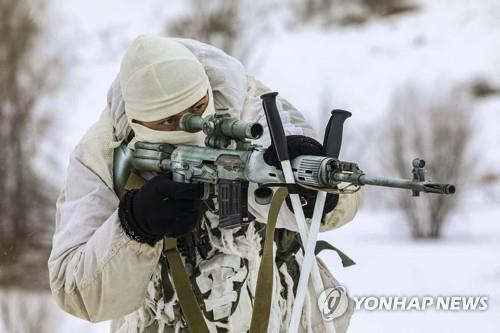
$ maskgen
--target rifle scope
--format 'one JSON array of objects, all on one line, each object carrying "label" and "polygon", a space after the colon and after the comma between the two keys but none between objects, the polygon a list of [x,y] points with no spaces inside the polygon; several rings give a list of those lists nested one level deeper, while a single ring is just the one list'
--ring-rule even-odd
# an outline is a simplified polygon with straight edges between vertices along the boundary
[{"label": "rifle scope", "polygon": [[224,136],[236,139],[257,139],[261,137],[263,133],[263,128],[261,124],[255,122],[253,123],[229,118],[225,115],[214,114],[204,118],[200,116],[188,113],[181,117],[180,126],[182,130],[193,133],[202,130],[208,137],[209,135]]}]

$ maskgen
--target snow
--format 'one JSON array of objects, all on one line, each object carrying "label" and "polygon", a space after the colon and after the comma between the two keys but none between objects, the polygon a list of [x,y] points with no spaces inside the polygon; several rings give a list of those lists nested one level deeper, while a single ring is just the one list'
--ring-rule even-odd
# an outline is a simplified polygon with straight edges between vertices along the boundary
[{"label": "snow", "polygon": [[314,117],[316,126],[320,127],[328,110],[319,110],[322,94],[327,93],[331,95],[332,106],[353,111],[355,118],[362,118],[368,123],[375,121],[386,109],[395,88],[410,81],[423,85],[436,86],[447,80],[458,84],[480,75],[500,80],[498,45],[495,41],[500,37],[500,20],[490,19],[494,17],[500,18],[500,3],[493,1],[482,1],[483,5],[458,0],[453,7],[449,3],[428,1],[418,13],[369,23],[361,27],[348,27],[330,31],[320,31],[314,27],[304,28],[290,34],[267,38],[262,48],[269,48],[265,64],[259,69],[259,77],[293,102],[301,110],[320,113]]},{"label": "snow", "polygon": [[[374,311],[359,310],[353,317],[349,332],[496,332],[500,321],[500,262],[497,258],[500,251],[500,225],[497,220],[500,215],[500,208],[492,209],[487,206],[470,205],[459,210],[448,228],[443,240],[410,242],[407,237],[401,234],[401,228],[406,222],[394,213],[371,211],[362,211],[352,223],[337,230],[322,234],[321,238],[327,240],[350,256],[357,264],[348,268],[342,268],[340,261],[333,252],[324,252],[320,255],[331,269],[333,273],[353,296],[426,296],[485,295],[489,296],[489,310],[482,312],[439,312],[429,308],[426,312]],[[472,214],[470,212],[483,209],[482,213]]]},{"label": "snow", "polygon": [[[272,31],[259,40],[248,63],[248,70],[303,111],[320,134],[330,111],[325,106],[351,110],[354,115],[346,129],[348,138],[350,129],[367,126],[376,131],[396,89],[409,82],[437,90],[445,84],[463,85],[478,77],[485,77],[495,83],[500,83],[500,2],[495,0],[469,1],[464,0],[444,1],[424,0],[417,12],[385,19],[373,20],[361,26],[326,28],[312,25],[296,27],[293,31]],[[500,325],[500,212],[498,189],[476,187],[466,193],[464,204],[456,211],[442,240],[413,242],[407,235],[405,221],[394,212],[363,208],[353,222],[339,229],[321,235],[352,257],[358,264],[344,270],[334,253],[322,254],[334,274],[348,289],[352,295],[489,295],[490,308],[484,312],[380,312],[357,311],[352,319],[350,332],[497,332]],[[53,0],[53,8],[57,15],[56,23],[63,27],[58,34],[59,42],[76,61],[71,66],[69,86],[55,101],[60,108],[61,132],[64,136],[61,159],[65,165],[69,153],[89,126],[97,119],[105,104],[107,89],[117,73],[121,56],[129,43],[140,33],[160,34],[167,19],[175,16],[183,7],[179,1],[165,2],[154,0],[140,2]],[[498,129],[500,100],[497,96],[475,103],[473,110],[479,119],[476,146],[481,148],[479,168],[498,172],[500,138]],[[59,331],[106,332],[109,324],[92,325],[61,313],[65,327]]]}]

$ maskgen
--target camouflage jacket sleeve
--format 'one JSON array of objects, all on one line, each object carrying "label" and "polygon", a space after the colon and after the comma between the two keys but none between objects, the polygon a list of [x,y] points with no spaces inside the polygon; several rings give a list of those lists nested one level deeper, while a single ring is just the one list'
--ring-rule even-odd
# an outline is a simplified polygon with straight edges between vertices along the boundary
[{"label": "camouflage jacket sleeve", "polygon": [[73,152],[70,158],[66,179],[57,202],[56,225],[51,253],[48,263],[51,291],[56,301],[63,310],[85,320],[94,322],[112,319],[125,315],[140,307],[143,302],[146,289],[161,254],[162,242],[158,242],[154,247],[136,242],[128,237],[120,226],[117,211],[119,200],[112,188],[108,170],[112,162],[110,143],[112,134],[109,130],[108,111],[106,110],[99,121],[91,128]]}]

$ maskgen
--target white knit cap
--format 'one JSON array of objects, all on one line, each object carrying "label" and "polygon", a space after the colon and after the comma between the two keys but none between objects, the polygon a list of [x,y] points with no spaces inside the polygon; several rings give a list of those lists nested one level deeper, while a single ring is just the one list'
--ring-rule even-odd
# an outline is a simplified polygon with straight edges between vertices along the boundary
[{"label": "white knit cap", "polygon": [[[128,118],[143,121],[154,121],[166,118],[182,111],[192,106],[205,96],[211,87],[203,66],[187,48],[172,39],[153,36],[141,35],[131,44],[122,61],[120,72],[120,80],[122,92],[125,103],[125,110]],[[206,110],[209,114],[213,110]]]}]

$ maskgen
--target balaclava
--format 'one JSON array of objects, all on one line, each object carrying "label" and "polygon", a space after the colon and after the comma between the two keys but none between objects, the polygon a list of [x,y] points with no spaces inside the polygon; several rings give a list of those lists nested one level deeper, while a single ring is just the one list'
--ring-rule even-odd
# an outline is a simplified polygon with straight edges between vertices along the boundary
[{"label": "balaclava", "polygon": [[120,82],[128,121],[135,134],[136,140],[154,143],[189,144],[202,144],[204,137],[203,132],[189,133],[182,131],[159,131],[150,129],[131,120],[136,120],[148,122],[160,120],[176,114],[190,107],[204,97],[209,92],[209,103],[202,116],[206,116],[215,113],[212,91],[209,81],[203,66],[193,54],[185,47],[176,41],[166,38],[152,36],[140,35],[132,44],[127,51],[121,63],[120,76]]}]

